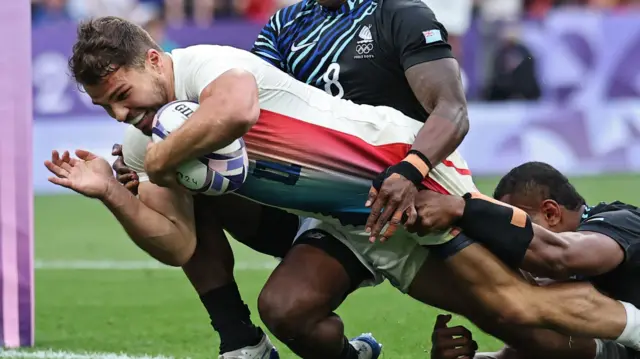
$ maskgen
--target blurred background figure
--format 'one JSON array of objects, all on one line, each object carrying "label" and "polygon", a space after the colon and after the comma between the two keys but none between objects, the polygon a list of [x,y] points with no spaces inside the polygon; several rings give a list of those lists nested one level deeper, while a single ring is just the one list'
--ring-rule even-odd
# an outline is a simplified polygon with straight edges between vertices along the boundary
[{"label": "blurred background figure", "polygon": [[31,2],[32,6],[32,22],[33,26],[40,26],[44,24],[54,24],[58,22],[71,21],[71,16],[67,7],[66,0],[34,0]]},{"label": "blurred background figure", "polygon": [[504,28],[492,60],[490,65],[491,69],[491,73],[485,95],[485,99],[489,101],[496,101],[513,100],[517,99],[530,101],[540,99],[541,93],[536,74],[535,61],[533,55],[526,45],[520,41],[519,30],[515,24]]},{"label": "blurred background figure", "polygon": [[421,0],[433,10],[437,18],[445,27],[449,35],[449,42],[455,55],[459,62],[462,62],[463,51],[461,41],[462,36],[467,32],[471,24],[474,0]]},{"label": "blurred background figure", "polygon": [[[108,15],[121,17],[130,20],[139,24],[145,23],[155,17],[162,7],[162,3],[134,0],[66,0],[69,11],[72,17],[77,20]],[[58,1],[66,1],[64,0],[55,0]]]},{"label": "blurred background figure", "polygon": [[166,24],[164,18],[161,16],[157,16],[146,22],[143,26],[145,29],[152,37],[161,47],[165,52],[169,52],[180,46],[169,38],[168,39],[166,32]]},{"label": "blurred background figure", "polygon": [[229,0],[165,0],[165,8],[166,20],[170,26],[180,26],[184,24],[187,18],[191,18],[196,25],[202,27],[206,27],[212,24],[217,9],[223,10],[229,7]]}]

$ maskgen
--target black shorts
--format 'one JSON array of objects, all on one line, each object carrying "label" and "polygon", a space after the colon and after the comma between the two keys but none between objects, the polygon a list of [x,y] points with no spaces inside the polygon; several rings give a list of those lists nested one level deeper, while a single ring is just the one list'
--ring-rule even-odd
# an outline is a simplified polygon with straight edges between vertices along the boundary
[{"label": "black shorts", "polygon": [[372,274],[360,261],[350,249],[339,240],[327,232],[315,229],[311,229],[300,234],[296,240],[300,224],[300,217],[280,209],[264,205],[261,212],[258,234],[252,238],[244,238],[240,241],[258,252],[283,259],[293,245],[310,245],[322,250],[341,264],[350,278],[352,285],[351,291],[356,289],[366,280],[372,279]]},{"label": "black shorts", "polygon": [[427,246],[429,249],[431,254],[436,256],[444,260],[454,256],[465,248],[474,243],[475,241],[463,233],[461,233],[446,243],[438,245],[431,246]]}]

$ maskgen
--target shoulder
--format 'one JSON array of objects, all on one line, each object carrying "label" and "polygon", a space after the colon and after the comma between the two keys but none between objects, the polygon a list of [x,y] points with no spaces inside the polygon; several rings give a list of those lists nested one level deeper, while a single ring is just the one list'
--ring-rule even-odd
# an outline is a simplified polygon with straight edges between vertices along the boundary
[{"label": "shoulder", "polygon": [[600,233],[608,236],[620,243],[630,244],[635,243],[640,241],[640,213],[636,207],[624,204],[620,202],[615,202],[611,204],[602,204],[592,208],[589,212],[588,217],[584,219],[579,226],[578,231],[590,231]]},{"label": "shoulder", "polygon": [[178,76],[183,76],[190,77],[194,76],[198,77],[213,73],[220,75],[221,73],[233,68],[241,68],[251,72],[262,65],[264,61],[256,55],[248,51],[228,46],[208,45],[198,45],[180,49],[174,50],[171,54],[174,60],[174,70]]},{"label": "shoulder", "polygon": [[181,60],[187,60],[185,63],[194,59],[204,59],[214,57],[216,57],[223,60],[225,56],[235,56],[246,51],[227,46],[202,44],[198,45],[195,45],[183,48],[174,49],[170,54],[177,62],[181,62]]}]

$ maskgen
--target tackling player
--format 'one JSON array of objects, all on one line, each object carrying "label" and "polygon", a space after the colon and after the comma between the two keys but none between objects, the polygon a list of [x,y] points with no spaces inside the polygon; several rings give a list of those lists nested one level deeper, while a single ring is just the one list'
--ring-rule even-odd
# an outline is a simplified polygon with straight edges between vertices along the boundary
[{"label": "tackling player", "polygon": [[[144,160],[147,171],[155,181],[170,185],[175,181],[172,168],[187,158],[198,157],[244,134],[250,153],[289,159],[305,167],[294,187],[262,176],[254,171],[240,193],[261,202],[317,216],[321,213],[333,215],[332,223],[344,222],[338,227],[328,225],[321,227],[347,237],[353,247],[369,240],[354,234],[344,223],[363,224],[368,211],[356,204],[362,189],[385,163],[400,160],[421,125],[391,109],[357,105],[336,99],[292,79],[271,66],[240,50],[213,46],[198,46],[163,55],[145,32],[138,32],[138,36],[129,36],[125,39],[137,44],[131,58],[121,59],[121,53],[102,52],[102,47],[95,48],[96,53],[88,55],[89,51],[79,51],[73,72],[95,101],[104,106],[111,115],[119,120],[135,123],[139,128],[149,131],[155,108],[175,98],[195,100],[199,94],[201,106],[184,125],[160,143],[150,147]],[[500,318],[511,318],[509,311],[538,299],[563,303],[555,312],[544,306],[520,319],[522,325],[555,328],[574,334],[616,338],[626,327],[635,330],[639,323],[627,319],[616,302],[592,292],[585,298],[576,286],[564,285],[552,290],[538,291],[521,283],[497,261],[477,246],[469,246],[455,255],[452,267],[471,285],[481,287],[485,291],[474,291],[477,300]],[[189,258],[195,244],[191,206],[186,205],[189,198],[159,187],[151,187],[153,194],[147,198],[155,210],[140,202],[123,187],[112,185],[112,172],[92,171],[91,167],[102,161],[84,152],[78,152],[84,161],[75,161],[46,164],[59,178],[50,178],[54,182],[102,199],[141,247],[157,258],[182,262]],[[369,252],[356,251],[373,270],[382,270],[379,266],[394,263],[394,270],[402,269],[416,245],[412,238],[397,233],[399,239]],[[459,193],[474,187],[470,180],[450,166],[438,165],[424,183],[428,188],[443,191],[442,182],[446,182],[450,192]],[[86,35],[82,33],[75,50],[106,39],[93,33],[99,24],[119,25],[100,29],[109,33],[107,39],[121,39],[116,35],[125,29],[133,34],[137,31],[135,25],[110,18],[89,23]],[[412,278],[387,272],[393,283],[401,288],[409,285]],[[324,140],[333,145],[309,147],[309,142],[300,136],[305,131],[315,136],[314,143]],[[449,232],[418,239],[429,241],[448,240]],[[458,157],[451,157],[453,165],[463,166],[465,162]],[[485,272],[495,276],[478,281],[477,275]],[[379,145],[387,142],[403,144],[400,148]],[[635,331],[628,340],[632,345],[637,338]],[[128,42],[116,48],[131,48]],[[481,270],[477,269],[478,260],[483,261]],[[185,136],[195,138],[186,141],[179,138]]]},{"label": "tackling player", "polygon": [[[501,179],[494,192],[494,198],[524,210],[539,228],[534,229],[534,235],[524,250],[501,243],[502,247],[498,248],[498,241],[488,241],[488,237],[476,235],[511,263],[521,263],[520,267],[536,276],[558,280],[577,279],[590,282],[595,288],[613,298],[626,302],[626,306],[640,306],[640,290],[637,285],[640,280],[639,261],[636,257],[640,242],[640,212],[637,207],[619,202],[601,203],[593,207],[589,206],[564,175],[548,164],[539,162],[529,162],[514,168]],[[424,221],[431,222],[428,227],[435,228],[449,225],[454,212],[463,213],[464,201],[448,196],[442,196],[431,192],[420,194],[417,200],[419,211]],[[597,340],[598,357],[609,357],[607,353],[626,352],[610,342]],[[497,208],[488,207],[486,214],[476,214],[488,223],[494,221],[496,210],[511,210],[507,207]],[[498,357],[512,357],[514,349],[508,349]],[[527,347],[516,347],[522,351],[530,351]],[[589,359],[594,357],[588,354],[584,358]],[[596,345],[590,345],[595,353]],[[462,229],[468,228],[462,222]]]}]

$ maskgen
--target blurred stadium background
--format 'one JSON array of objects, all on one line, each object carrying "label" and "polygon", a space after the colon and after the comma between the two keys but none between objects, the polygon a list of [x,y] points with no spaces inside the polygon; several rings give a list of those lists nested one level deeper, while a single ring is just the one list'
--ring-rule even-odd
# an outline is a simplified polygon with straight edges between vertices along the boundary
[{"label": "blurred stadium background", "polygon": [[[202,358],[215,356],[217,344],[203,308],[181,272],[157,265],[131,244],[117,222],[98,203],[69,194],[49,184],[43,162],[53,149],[85,148],[109,158],[112,144],[120,140],[124,127],[112,121],[83,94],[68,77],[66,63],[75,35],[75,23],[83,18],[115,14],[144,25],[166,50],[198,43],[226,44],[248,49],[268,17],[278,8],[292,3],[296,0],[36,0],[32,1],[34,146],[33,154],[35,201],[36,271],[36,347],[32,355],[22,351],[0,351],[0,358],[24,357],[88,358],[96,356],[77,356],[83,352],[125,353],[120,358],[145,355]],[[526,160],[545,160],[575,178],[576,185],[591,202],[618,199],[639,203],[640,125],[640,0],[426,0],[452,34],[452,43],[464,71],[464,81],[469,103],[471,130],[461,149],[484,192],[491,192],[498,176]],[[358,291],[340,310],[351,336],[371,330],[384,345],[384,358],[427,358],[430,334],[436,311],[417,304],[386,286]],[[238,285],[255,312],[255,300],[275,261],[235,244]],[[495,350],[501,345],[498,341],[476,332],[482,350]],[[283,358],[294,357],[280,343]]]}]

